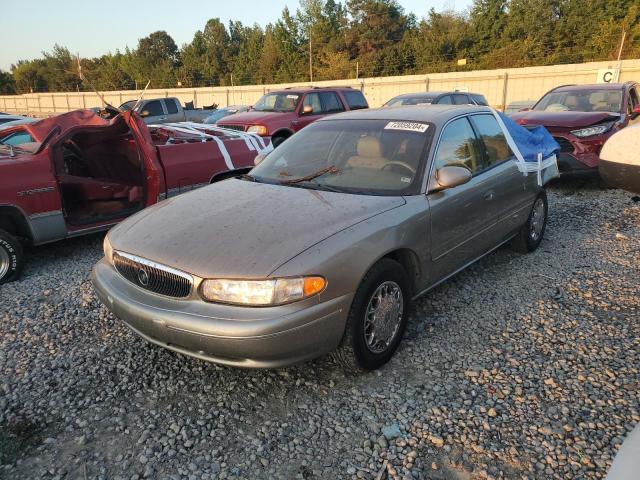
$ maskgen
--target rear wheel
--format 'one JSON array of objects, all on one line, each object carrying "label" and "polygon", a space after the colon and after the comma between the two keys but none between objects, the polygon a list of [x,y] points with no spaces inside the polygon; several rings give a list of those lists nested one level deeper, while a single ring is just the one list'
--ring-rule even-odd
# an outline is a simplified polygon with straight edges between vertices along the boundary
[{"label": "rear wheel", "polygon": [[356,292],[348,317],[344,335],[340,345],[333,355],[335,360],[348,372],[377,369],[388,362],[398,347],[405,331],[410,301],[411,290],[406,272],[400,264],[390,259],[382,259],[368,271]]},{"label": "rear wheel", "polygon": [[21,272],[24,265],[24,255],[22,246],[20,243],[14,236],[3,230],[0,230],[0,284],[7,283],[17,279]]},{"label": "rear wheel", "polygon": [[519,232],[512,243],[515,250],[521,253],[527,253],[536,250],[542,241],[546,227],[548,210],[547,193],[543,190],[536,199],[534,203],[528,219]]}]

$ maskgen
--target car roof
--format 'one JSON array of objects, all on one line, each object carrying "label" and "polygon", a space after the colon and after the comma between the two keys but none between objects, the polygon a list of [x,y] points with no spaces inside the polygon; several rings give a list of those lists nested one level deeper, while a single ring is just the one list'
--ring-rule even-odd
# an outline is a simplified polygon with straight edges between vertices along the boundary
[{"label": "car roof", "polygon": [[491,109],[485,106],[465,105],[418,105],[414,106],[396,106],[373,109],[363,109],[351,111],[329,116],[316,121],[321,122],[337,120],[390,120],[424,122],[432,122],[438,124],[443,123],[454,117],[467,113],[473,113],[477,112],[492,113]]},{"label": "car roof", "polygon": [[598,83],[594,84],[585,84],[565,85],[555,88],[550,91],[557,92],[566,92],[580,90],[591,90],[595,89],[602,90],[621,90],[625,88],[630,83]]},{"label": "car roof", "polygon": [[477,93],[472,92],[454,91],[430,91],[428,92],[420,92],[408,93],[395,96],[393,99],[405,98],[424,97],[434,97],[442,95],[460,94],[473,95],[482,95]]}]

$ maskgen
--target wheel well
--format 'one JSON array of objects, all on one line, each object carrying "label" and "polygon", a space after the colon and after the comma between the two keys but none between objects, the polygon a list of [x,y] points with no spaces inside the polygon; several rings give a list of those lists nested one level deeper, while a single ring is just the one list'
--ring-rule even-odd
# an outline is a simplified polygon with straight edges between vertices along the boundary
[{"label": "wheel well", "polygon": [[291,136],[294,132],[291,131],[286,129],[282,129],[275,132],[274,133],[271,137],[280,137],[287,138]]},{"label": "wheel well", "polygon": [[18,208],[11,206],[0,206],[0,228],[17,237],[23,237],[31,240],[32,236],[30,228],[27,220],[20,210]]},{"label": "wheel well", "polygon": [[401,264],[409,276],[410,283],[413,290],[412,295],[416,291],[421,275],[420,263],[416,253],[409,249],[403,248],[388,253],[382,258],[389,258]]}]

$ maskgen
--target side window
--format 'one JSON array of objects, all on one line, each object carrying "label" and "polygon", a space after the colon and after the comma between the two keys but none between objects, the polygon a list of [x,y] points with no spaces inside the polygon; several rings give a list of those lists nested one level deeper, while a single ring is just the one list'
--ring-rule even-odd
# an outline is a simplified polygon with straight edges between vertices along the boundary
[{"label": "side window", "polygon": [[175,99],[166,99],[165,102],[168,114],[174,114],[178,113],[178,110]]},{"label": "side window", "polygon": [[500,163],[513,157],[513,153],[508,145],[503,132],[495,118],[491,115],[472,115],[471,119],[484,145],[488,164],[490,166]]},{"label": "side window", "polygon": [[632,114],[634,109],[640,102],[637,92],[636,88],[631,88],[629,92],[628,110],[628,114],[630,115]]},{"label": "side window", "polygon": [[484,96],[479,94],[470,94],[470,96],[472,99],[477,105],[481,105],[488,106],[488,104]]},{"label": "side window", "polygon": [[161,102],[162,101],[156,100],[149,102],[143,106],[142,111],[149,112],[144,116],[159,116],[164,115],[164,113]]},{"label": "side window", "polygon": [[319,94],[323,105],[323,113],[335,113],[344,111],[344,107],[336,93],[332,92],[323,92]]},{"label": "side window", "polygon": [[319,93],[309,93],[304,97],[303,104],[303,108],[306,106],[311,106],[313,109],[313,114],[317,114],[322,112],[322,108]]},{"label": "side window", "polygon": [[349,107],[352,110],[368,108],[368,104],[364,96],[361,91],[356,90],[351,91],[342,91],[343,95],[346,100]]},{"label": "side window", "polygon": [[477,139],[468,119],[465,117],[453,121],[446,126],[441,136],[434,162],[434,170],[438,170],[444,166],[459,166],[468,168],[473,175],[483,169],[482,156],[478,150],[478,144]]},{"label": "side window", "polygon": [[445,96],[444,96],[438,100],[437,104],[452,104],[452,101],[451,96],[447,95]]},{"label": "side window", "polygon": [[453,103],[456,105],[461,105],[472,104],[471,100],[470,100],[466,94],[456,94],[452,95],[453,99]]},{"label": "side window", "polygon": [[6,145],[11,145],[15,146],[23,144],[28,143],[34,142],[34,140],[28,132],[22,131],[18,131],[0,139],[0,142]]}]

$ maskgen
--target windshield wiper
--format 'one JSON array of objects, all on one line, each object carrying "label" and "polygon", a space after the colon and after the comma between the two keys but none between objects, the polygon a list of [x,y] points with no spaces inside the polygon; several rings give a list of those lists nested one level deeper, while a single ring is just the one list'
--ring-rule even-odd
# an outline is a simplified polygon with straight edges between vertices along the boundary
[{"label": "windshield wiper", "polygon": [[326,174],[328,173],[333,174],[339,173],[339,169],[333,165],[332,166],[326,167],[303,177],[292,179],[285,180],[281,180],[280,183],[284,185],[288,185],[295,184],[311,180]]}]

